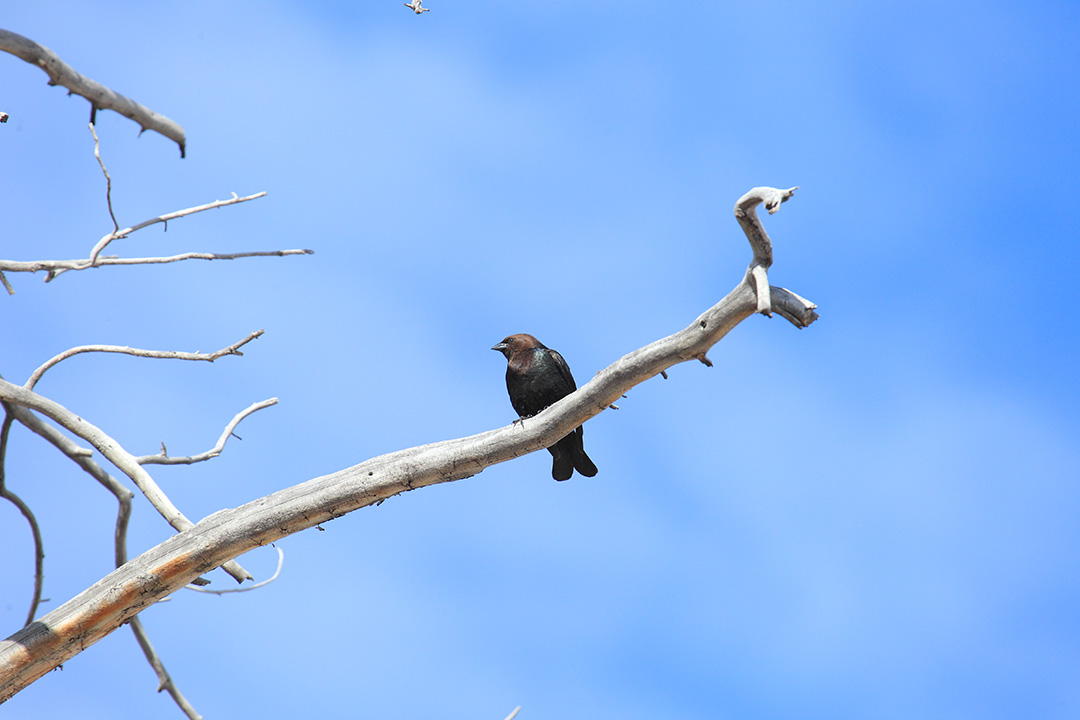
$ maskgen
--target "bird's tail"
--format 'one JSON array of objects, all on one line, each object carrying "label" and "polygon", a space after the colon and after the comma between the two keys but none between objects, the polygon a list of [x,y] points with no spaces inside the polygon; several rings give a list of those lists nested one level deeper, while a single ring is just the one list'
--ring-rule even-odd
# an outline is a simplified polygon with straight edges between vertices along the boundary
[{"label": "bird's tail", "polygon": [[558,446],[552,446],[549,450],[553,456],[552,475],[555,480],[560,481],[568,480],[573,474],[575,465],[570,453],[562,451],[562,448]]},{"label": "bird's tail", "polygon": [[580,427],[548,449],[553,457],[552,475],[555,480],[560,481],[568,480],[572,475],[575,469],[585,477],[594,477],[598,472],[595,465],[584,451],[582,439],[583,435]]},{"label": "bird's tail", "polygon": [[582,448],[575,448],[572,454],[573,466],[579,473],[587,477],[593,477],[598,473],[598,469]]}]

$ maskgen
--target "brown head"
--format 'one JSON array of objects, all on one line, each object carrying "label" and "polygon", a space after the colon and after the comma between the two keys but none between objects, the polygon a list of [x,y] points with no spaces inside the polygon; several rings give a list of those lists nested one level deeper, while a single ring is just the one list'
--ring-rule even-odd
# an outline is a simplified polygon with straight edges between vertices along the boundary
[{"label": "brown head", "polygon": [[534,337],[528,334],[517,334],[508,336],[490,349],[501,352],[508,360],[515,354],[527,350],[538,348],[545,348],[545,346]]}]

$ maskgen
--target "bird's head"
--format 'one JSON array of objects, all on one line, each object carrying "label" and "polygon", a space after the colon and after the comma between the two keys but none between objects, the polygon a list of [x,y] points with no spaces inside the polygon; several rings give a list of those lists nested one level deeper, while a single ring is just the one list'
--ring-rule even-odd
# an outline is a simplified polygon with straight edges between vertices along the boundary
[{"label": "bird's head", "polygon": [[544,347],[536,338],[528,334],[515,334],[507,337],[490,349],[501,352],[508,359],[516,353],[525,350]]}]

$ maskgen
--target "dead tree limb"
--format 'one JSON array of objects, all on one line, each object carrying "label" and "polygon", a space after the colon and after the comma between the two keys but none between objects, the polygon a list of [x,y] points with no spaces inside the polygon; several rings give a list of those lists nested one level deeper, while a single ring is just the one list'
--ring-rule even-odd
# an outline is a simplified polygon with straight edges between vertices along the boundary
[{"label": "dead tree limb", "polygon": [[248,196],[240,197],[234,192],[231,199],[223,200],[216,200],[212,202],[162,215],[143,221],[133,226],[121,229],[117,227],[111,232],[101,238],[91,250],[88,260],[89,266],[97,266],[100,253],[114,240],[124,238],[137,231],[154,224],[161,223],[167,225],[169,221],[208,210],[219,208],[260,198],[266,195],[265,191]]},{"label": "dead tree limb", "polygon": [[91,123],[97,109],[113,110],[137,123],[141,128],[140,133],[151,129],[178,144],[182,159],[185,155],[186,140],[183,128],[178,123],[142,105],[79,73],[66,63],[53,51],[25,37],[0,28],[0,49],[42,69],[49,77],[49,85],[66,87],[71,93],[85,97],[91,104]]},{"label": "dead tree limb", "polygon": [[[10,406],[15,418],[26,427],[54,445],[59,450],[79,465],[114,495],[118,503],[118,511],[114,534],[115,566],[119,567],[127,562],[126,535],[132,507],[131,502],[133,493],[112,477],[91,458],[92,451],[81,447],[25,407]],[[201,718],[179,690],[164,666],[139,619],[135,617],[129,624],[148,662],[158,676],[160,690],[167,690],[181,710],[192,720]],[[260,586],[270,581],[265,581],[248,589]]]},{"label": "dead tree limb", "polygon": [[193,584],[189,584],[185,589],[195,592],[220,596],[225,594],[244,593],[257,590],[277,580],[282,570],[284,561],[284,555],[283,551],[280,547],[273,545],[278,554],[278,563],[274,573],[269,578],[251,585],[241,587],[213,590]]},{"label": "dead tree limb", "polygon": [[17,495],[6,486],[6,451],[10,429],[15,419],[15,408],[6,403],[0,402],[4,415],[3,421],[0,425],[0,498],[7,500],[13,504],[23,515],[29,524],[34,545],[35,573],[32,599],[26,621],[27,626],[32,622],[41,601],[44,575],[43,569],[44,557],[44,550],[40,527],[30,507]]},{"label": "dead tree limb", "polygon": [[163,442],[161,453],[137,457],[134,459],[141,465],[153,464],[162,465],[189,465],[208,460],[219,456],[223,450],[226,442],[233,434],[236,427],[243,419],[255,412],[278,403],[278,398],[272,398],[253,404],[235,415],[233,419],[227,424],[214,447],[199,454],[188,456],[168,456]]},{"label": "dead tree limb", "polygon": [[[194,525],[173,503],[136,459],[115,440],[99,428],[55,401],[0,379],[0,398],[9,404],[18,405],[42,414],[91,444],[115,466],[131,479],[169,524],[179,531],[190,529]],[[220,566],[239,582],[253,577],[232,559]]]},{"label": "dead tree limb", "polygon": [[128,227],[112,231],[101,238],[91,250],[88,258],[73,260],[53,260],[17,261],[0,259],[0,279],[10,295],[14,290],[3,275],[4,271],[34,273],[46,271],[46,283],[68,271],[115,265],[137,265],[169,263],[192,259],[217,260],[228,260],[241,258],[314,254],[312,249],[297,249],[232,253],[227,254],[191,252],[165,257],[124,258],[100,255],[101,251],[111,243],[152,225],[162,223],[166,225],[169,221],[204,211],[241,203],[263,197],[267,193],[262,192],[240,198],[233,192],[233,197],[157,216]]},{"label": "dead tree limb", "polygon": [[[120,228],[113,210],[111,194],[111,178],[101,157],[100,146],[93,122],[89,126],[94,139],[94,152],[106,181],[106,196],[109,213],[113,223],[113,229],[98,240],[89,252],[88,258],[75,260],[56,260],[16,261],[0,259],[0,282],[10,296],[16,292],[6,277],[5,271],[36,273],[42,271],[46,272],[45,282],[49,282],[65,272],[114,265],[132,265],[163,264],[193,259],[216,260],[227,260],[250,257],[282,256],[314,253],[309,249],[299,249],[243,252],[230,254],[190,252],[163,257],[123,258],[113,255],[106,256],[101,253],[114,241],[125,238],[140,230],[159,223],[167,229],[169,221],[210,210],[229,206],[254,200],[265,196],[267,192],[261,192],[240,198],[234,191],[229,199],[219,200],[153,217],[128,227]],[[4,31],[0,30],[0,42],[2,44]]]},{"label": "dead tree limb", "polygon": [[212,353],[173,351],[158,351],[133,348],[126,346],[103,345],[99,344],[79,346],[67,350],[55,356],[36,369],[25,384],[26,388],[32,390],[46,371],[64,360],[79,354],[93,352],[126,354],[138,357],[161,359],[174,359],[211,362],[228,355],[243,356],[239,348],[265,334],[263,329],[251,333],[240,341]]},{"label": "dead tree limb", "polygon": [[[229,260],[252,257],[282,257],[292,255],[314,254],[312,249],[291,249],[275,251],[259,251],[235,253],[211,253],[189,252],[172,256],[132,258],[120,258],[116,256],[99,256],[95,265],[90,265],[87,260],[39,261],[14,261],[0,260],[0,274],[3,270],[34,273],[44,270],[49,273],[46,282],[69,270],[82,270],[92,267],[142,265],[164,264],[194,259],[211,260]],[[15,294],[13,290],[5,281],[4,285],[9,294]]]},{"label": "dead tree limb", "polygon": [[759,311],[761,291],[769,291],[771,308],[802,329],[818,318],[813,304],[788,291],[763,284],[753,269],[763,264],[755,239],[767,238],[753,207],[763,202],[772,211],[792,193],[771,188],[756,188],[741,199],[736,213],[755,250],[755,262],[734,290],[682,330],[623,356],[573,393],[532,418],[480,434],[411,448],[372,458],[357,465],[289,487],[236,508],[219,511],[143,553],[37,621],[0,642],[0,703],[135,616],[143,609],[175,592],[196,578],[247,551],[410,490],[469,477],[488,467],[547,447],[605,409],[634,386],[682,362],[697,359],[707,363],[706,352],[743,320]]}]

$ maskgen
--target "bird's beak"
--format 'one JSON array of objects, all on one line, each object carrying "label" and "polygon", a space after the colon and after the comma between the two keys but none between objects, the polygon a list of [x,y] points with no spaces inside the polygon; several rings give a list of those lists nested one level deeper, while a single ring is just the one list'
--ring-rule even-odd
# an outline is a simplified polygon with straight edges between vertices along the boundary
[{"label": "bird's beak", "polygon": [[505,342],[500,342],[491,348],[492,350],[502,352],[505,356],[507,353],[508,347]]}]

